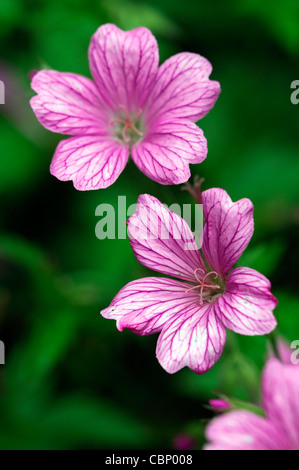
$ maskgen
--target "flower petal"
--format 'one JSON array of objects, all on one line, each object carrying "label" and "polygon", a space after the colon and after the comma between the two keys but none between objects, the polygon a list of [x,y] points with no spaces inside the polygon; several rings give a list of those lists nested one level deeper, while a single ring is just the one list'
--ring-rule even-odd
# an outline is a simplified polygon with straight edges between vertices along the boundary
[{"label": "flower petal", "polygon": [[128,112],[143,107],[158,69],[159,56],[157,43],[155,38],[147,28],[142,27],[126,32],[111,24],[105,24],[98,29],[92,38],[89,50],[89,56],[91,72],[98,87],[101,97],[106,103],[108,107],[116,110],[121,105],[126,106]]},{"label": "flower petal", "polygon": [[75,188],[79,190],[90,190],[109,187],[116,180],[126,165],[128,158],[128,148],[106,138],[98,136],[84,136],[80,137],[73,137],[60,142],[57,148],[52,161],[50,169],[51,174],[55,176],[62,181],[73,180]]},{"label": "flower petal", "polygon": [[231,411],[217,417],[212,420],[208,425],[206,429],[206,438],[211,442],[203,447],[206,450],[290,450],[288,443],[280,429],[266,419],[253,413],[246,411]]},{"label": "flower petal", "polygon": [[137,146],[133,146],[131,150],[131,156],[137,167],[149,178],[161,184],[166,185],[180,184],[188,181],[191,175],[188,162],[180,158],[175,151],[165,146],[149,137],[148,139],[147,139]]},{"label": "flower petal", "polygon": [[279,428],[289,441],[292,449],[299,449],[299,393],[298,389],[299,383],[299,366],[284,364],[275,358],[270,358],[267,363],[263,375],[262,382],[264,406],[268,419],[272,421]]},{"label": "flower petal", "polygon": [[101,313],[104,318],[113,319],[117,320],[117,327],[121,332],[123,328],[127,328],[140,335],[146,335],[155,333],[161,330],[164,324],[179,314],[189,303],[198,301],[198,296],[195,292],[185,293],[190,285],[179,281],[165,278],[152,277],[148,277],[131,282],[124,287],[116,296],[111,303],[109,307],[102,311]]},{"label": "flower petal", "polygon": [[139,196],[135,214],[128,219],[128,232],[131,246],[138,261],[148,268],[176,277],[194,282],[195,280],[194,273],[195,269],[204,267],[199,251],[190,228],[185,220],[165,207],[159,200],[146,194]]},{"label": "flower petal", "polygon": [[214,312],[213,305],[207,302],[200,306],[197,297],[197,301],[184,306],[179,316],[176,316],[164,326],[158,340],[156,354],[161,365],[168,373],[174,373],[186,366],[195,372],[201,374],[207,371],[217,362],[221,355],[225,344],[226,334],[226,329],[217,318]]},{"label": "flower petal", "polygon": [[150,132],[142,141],[139,145],[133,146],[131,152],[133,160],[140,170],[148,177],[161,184],[179,184],[187,181],[190,176],[189,163],[200,163],[207,157],[207,143],[202,131],[192,122],[185,120],[181,120],[171,121],[167,119],[160,121],[151,126]]},{"label": "flower petal", "polygon": [[[279,355],[279,359],[284,363],[288,364],[292,364],[294,365],[292,362],[292,356],[294,355],[293,353],[297,354],[297,352],[292,349],[291,344],[281,337],[277,337],[276,342],[277,350]],[[275,357],[275,355],[271,347],[270,354],[271,355],[273,356],[271,357]]]},{"label": "flower petal", "polygon": [[223,189],[213,188],[203,192],[202,197],[203,209],[205,220],[203,231],[203,239],[202,250],[208,264],[223,277],[232,267],[239,258],[247,246],[252,236],[254,228],[253,215],[253,205],[251,201],[245,198],[233,203],[231,199]]},{"label": "flower petal", "polygon": [[225,293],[219,297],[215,303],[215,310],[218,316],[226,327],[237,333],[245,335],[255,335],[268,334],[276,327],[277,323],[272,311],[277,306],[277,301],[270,291],[271,285],[269,280],[264,276],[255,270],[248,268],[236,268],[229,273],[226,279]]},{"label": "flower petal", "polygon": [[34,75],[31,84],[32,88],[38,94],[31,99],[30,103],[35,114],[40,123],[47,129],[58,133],[72,135],[97,134],[107,134],[108,120],[103,110],[102,103],[96,86],[91,80],[82,76],[70,73],[62,73],[52,70],[43,70]]},{"label": "flower petal", "polygon": [[207,114],[214,105],[220,92],[220,84],[216,81],[212,81],[208,79],[212,69],[210,62],[206,59],[197,54],[184,52],[173,56],[167,60],[160,66],[154,86],[148,100],[147,121],[152,122],[162,115],[171,114],[174,118],[187,118],[196,121],[200,119]]}]

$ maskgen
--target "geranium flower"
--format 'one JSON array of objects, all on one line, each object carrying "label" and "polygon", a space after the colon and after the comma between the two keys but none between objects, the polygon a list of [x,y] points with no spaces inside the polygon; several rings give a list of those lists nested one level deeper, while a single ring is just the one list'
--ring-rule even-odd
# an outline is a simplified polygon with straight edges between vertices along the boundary
[{"label": "geranium flower", "polygon": [[206,436],[210,443],[205,446],[205,450],[299,450],[299,367],[281,362],[275,358],[270,358],[267,363],[262,378],[263,409],[265,413],[265,417],[244,410],[231,411],[213,419],[206,428]]},{"label": "geranium flower", "polygon": [[206,115],[213,106],[220,92],[220,83],[208,79],[212,69],[210,62],[197,54],[185,52],[174,55],[158,68],[159,56],[156,39],[147,28],[142,27],[126,32],[111,24],[105,24],[99,28],[92,38],[89,49],[90,68],[94,81],[79,75],[43,69],[32,78],[32,88],[38,94],[29,101],[37,118],[44,127],[54,132],[74,136],[59,143],[50,167],[51,173],[62,181],[72,180],[77,190],[88,190],[108,187],[115,181],[125,167],[130,154],[137,167],[148,177],[161,184],[177,184],[187,181],[190,176],[189,163],[201,163],[207,156],[207,143],[202,131],[193,123]]},{"label": "geranium flower", "polygon": [[270,292],[270,283],[267,278],[253,269],[240,267],[230,270],[247,246],[253,233],[253,204],[246,198],[234,203],[223,189],[213,188],[202,193],[203,212],[205,217],[201,255],[188,224],[183,219],[166,208],[154,197],[147,195],[141,195],[138,200],[136,213],[128,219],[128,231],[132,248],[138,261],[149,268],[180,279],[176,280],[162,277],[149,277],[131,282],[118,293],[109,307],[101,312],[105,318],[117,320],[117,329],[127,328],[141,336],[161,332],[158,341],[156,354],[160,363],[169,373],[173,373],[186,366],[200,374],[211,368],[221,355],[224,347],[227,328],[244,335],[259,335],[271,332],[277,324],[272,312],[278,302]]}]

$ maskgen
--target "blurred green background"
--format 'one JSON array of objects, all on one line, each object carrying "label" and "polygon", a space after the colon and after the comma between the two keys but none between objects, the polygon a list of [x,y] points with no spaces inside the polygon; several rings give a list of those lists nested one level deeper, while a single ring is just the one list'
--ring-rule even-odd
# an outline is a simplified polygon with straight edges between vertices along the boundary
[{"label": "blurred green background", "polygon": [[114,322],[103,319],[98,313],[126,283],[151,273],[136,262],[127,240],[98,240],[95,235],[95,207],[102,202],[117,205],[117,195],[127,195],[128,205],[134,203],[140,193],[148,192],[168,204],[190,202],[190,197],[178,187],[163,187],[149,180],[130,163],[115,184],[106,190],[77,192],[71,182],[62,183],[49,174],[49,165],[56,145],[62,137],[47,131],[38,123],[28,103],[32,93],[28,76],[31,70],[47,67],[89,76],[87,53],[90,37],[101,24],[111,21],[126,30],[142,25],[149,27],[158,39],[161,61],[178,52],[186,50],[202,54],[213,63],[213,79],[220,81],[223,90],[214,108],[200,123],[208,140],[210,154],[203,164],[191,167],[193,173],[205,178],[204,189],[215,186],[224,187],[234,200],[244,197],[251,198],[255,206],[255,234],[240,263],[259,270],[271,279],[279,304],[275,312],[279,323],[279,333],[289,340],[299,339],[298,258],[298,176],[299,172],[298,143],[299,106],[290,103],[290,83],[299,77],[299,2],[295,0],[261,2],[257,0],[227,1],[112,0],[108,2],[85,0],[0,0],[0,78],[6,85],[6,105],[0,105],[1,159],[0,164],[0,338],[6,345],[6,364],[0,366],[0,445],[2,449],[29,449],[172,448],[175,435],[185,433],[193,436],[195,449],[202,447],[205,422],[214,414],[204,407],[217,390],[236,397],[257,402],[259,398],[259,376],[266,356],[267,340],[263,337],[244,337],[229,333],[223,357],[208,373],[198,376],[186,368],[171,377],[161,368],[155,358],[156,335],[141,338],[127,331],[119,334]]}]

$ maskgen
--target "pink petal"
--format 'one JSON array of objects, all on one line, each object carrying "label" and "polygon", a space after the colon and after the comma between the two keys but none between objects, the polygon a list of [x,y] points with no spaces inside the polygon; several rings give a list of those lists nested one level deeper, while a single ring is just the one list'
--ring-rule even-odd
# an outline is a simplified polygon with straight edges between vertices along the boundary
[{"label": "pink petal", "polygon": [[[286,340],[280,336],[276,336],[276,346],[279,358],[283,363],[295,366],[296,364],[299,369],[299,350],[298,348],[299,344],[298,340],[294,340],[294,344],[290,343]],[[269,357],[276,357],[272,346],[269,345]]]},{"label": "pink petal", "polygon": [[62,73],[51,70],[42,70],[34,75],[31,84],[32,87],[38,94],[31,99],[30,103],[37,118],[44,127],[54,132],[72,135],[95,134],[106,134],[108,126],[108,119],[104,113],[102,103],[97,89],[94,83],[89,79],[82,76],[70,73]]},{"label": "pink petal", "polygon": [[197,268],[204,266],[192,233],[190,228],[185,220],[169,210],[157,199],[148,195],[141,195],[138,199],[136,213],[128,219],[128,232],[131,246],[138,261],[148,268],[176,277],[186,280],[195,281],[194,272]]},{"label": "pink petal", "polygon": [[210,401],[209,399],[209,404],[214,410],[219,411],[219,412],[228,410],[232,408],[232,405],[228,402],[226,400],[220,399],[211,399]]},{"label": "pink petal", "polygon": [[157,42],[151,32],[147,28],[142,27],[126,32],[111,24],[105,24],[98,29],[92,38],[89,50],[89,56],[91,72],[97,85],[102,98],[106,102],[108,107],[116,109],[121,105],[126,106],[128,112],[143,107],[158,69],[159,56]]},{"label": "pink petal", "polygon": [[292,358],[293,349],[291,348],[291,344],[287,342],[287,341],[280,337],[278,337],[276,342],[277,348],[279,355],[280,360],[284,363],[288,364],[292,364],[291,358]]},{"label": "pink petal", "polygon": [[277,301],[270,291],[271,285],[267,278],[255,270],[248,268],[236,268],[229,273],[226,279],[225,293],[217,299],[215,306],[215,310],[218,316],[226,327],[240,334],[249,335],[258,335],[270,333],[276,327],[277,323],[272,311],[277,306]]},{"label": "pink petal", "polygon": [[151,94],[148,100],[148,107],[147,122],[152,122],[161,116],[167,113],[172,115],[173,119],[178,118],[187,118],[196,121],[200,119],[207,114],[214,105],[220,92],[220,86],[218,82],[207,79],[212,71],[212,67],[209,61],[197,54],[184,52],[173,56],[161,65]]},{"label": "pink petal", "polygon": [[299,367],[292,365],[284,364],[275,358],[270,358],[267,363],[263,375],[262,383],[264,406],[268,419],[272,421],[282,432],[288,440],[292,449],[299,450]]},{"label": "pink petal", "polygon": [[118,177],[126,165],[128,158],[128,148],[104,137],[98,136],[83,136],[81,137],[73,137],[60,142],[57,148],[52,161],[50,169],[51,174],[55,176],[62,181],[73,180],[75,188],[79,190],[89,190],[109,187]]},{"label": "pink petal", "polygon": [[139,169],[148,177],[161,184],[179,184],[187,181],[190,176],[189,163],[200,163],[207,157],[207,143],[202,131],[192,122],[185,120],[180,120],[172,121],[170,116],[169,118],[154,124],[151,128],[149,132],[139,145],[133,146],[131,152],[132,158]]},{"label": "pink petal", "polygon": [[223,189],[213,188],[202,192],[202,199],[205,222],[203,230],[203,241],[202,250],[208,264],[223,277],[232,267],[239,258],[247,246],[252,236],[254,227],[253,218],[253,207],[252,202],[248,199],[242,199],[234,203]]},{"label": "pink petal", "polygon": [[217,318],[214,312],[213,305],[206,302],[199,306],[198,297],[197,300],[184,305],[179,315],[175,317],[164,326],[158,340],[156,354],[161,365],[168,373],[174,373],[186,366],[195,372],[201,374],[207,371],[217,362],[221,355],[225,344],[226,334],[226,329]]},{"label": "pink petal", "polygon": [[204,447],[205,450],[290,450],[288,443],[280,429],[266,419],[247,411],[231,411],[215,418],[210,422],[206,429],[206,438],[211,442]]},{"label": "pink petal", "polygon": [[117,327],[121,332],[125,327],[140,335],[146,335],[155,333],[161,330],[164,324],[169,321],[175,316],[179,315],[189,304],[198,300],[198,295],[193,292],[186,294],[186,291],[191,285],[179,281],[165,278],[150,277],[137,280],[129,283],[116,295],[109,307],[102,311],[101,313],[104,318],[113,319],[117,320]]}]

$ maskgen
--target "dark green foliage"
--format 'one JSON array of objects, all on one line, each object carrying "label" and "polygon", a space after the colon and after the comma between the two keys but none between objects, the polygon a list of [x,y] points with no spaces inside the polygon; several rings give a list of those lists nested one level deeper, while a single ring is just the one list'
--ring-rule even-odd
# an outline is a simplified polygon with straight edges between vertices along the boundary
[{"label": "dark green foliage", "polygon": [[206,178],[204,188],[216,186],[225,188],[234,200],[244,197],[251,198],[255,206],[255,235],[239,263],[260,270],[272,280],[274,293],[278,298],[277,315],[280,333],[289,341],[299,339],[298,258],[298,176],[299,172],[298,143],[299,106],[290,103],[290,83],[299,77],[299,3],[292,0],[225,2],[150,0],[145,1],[119,0],[108,1],[72,0],[31,1],[0,0],[0,79],[7,83],[6,105],[0,105],[0,127],[1,145],[0,170],[0,338],[6,344],[6,364],[0,367],[0,445],[2,449],[145,448],[170,448],[175,434],[187,431],[197,438],[197,447],[202,446],[204,422],[214,414],[204,407],[215,391],[244,400],[259,401],[259,377],[267,352],[267,339],[262,337],[250,338],[229,334],[223,357],[208,373],[200,377],[186,369],[172,376],[163,371],[154,357],[156,337],[140,338],[127,331],[118,333],[114,322],[103,319],[99,314],[123,285],[150,272],[136,262],[127,240],[98,240],[95,236],[95,207],[102,202],[111,203],[117,208],[117,195],[127,195],[128,204],[135,203],[138,195],[145,192],[155,195],[168,204],[190,202],[189,196],[177,187],[162,187],[149,180],[130,163],[115,184],[107,190],[83,193],[75,191],[71,183],[61,183],[49,174],[48,168],[56,145],[62,137],[45,131],[36,120],[29,106],[30,90],[28,71],[45,67],[89,75],[87,53],[90,38],[100,24],[110,21],[127,30],[142,25],[150,27],[159,41],[161,61],[175,53],[186,50],[202,54],[213,63],[213,78],[221,82],[222,92],[215,108],[200,123],[208,140],[209,156],[203,164],[192,167],[192,173]]}]

